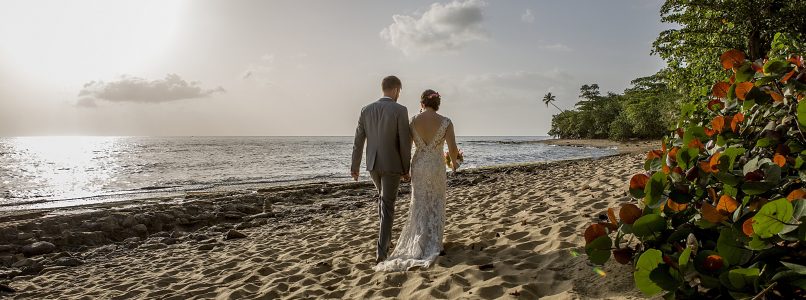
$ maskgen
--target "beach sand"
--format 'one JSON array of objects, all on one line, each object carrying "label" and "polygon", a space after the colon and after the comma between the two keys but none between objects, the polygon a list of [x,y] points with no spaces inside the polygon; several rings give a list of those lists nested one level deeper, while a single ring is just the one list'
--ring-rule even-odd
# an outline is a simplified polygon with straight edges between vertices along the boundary
[{"label": "beach sand", "polygon": [[[5,283],[17,292],[4,295],[19,299],[127,299],[131,298],[176,299],[379,298],[420,299],[444,298],[459,299],[586,299],[593,298],[626,299],[642,298],[632,282],[632,265],[621,265],[612,260],[602,267],[604,275],[597,274],[584,255],[582,231],[608,208],[631,201],[627,191],[629,177],[641,170],[643,154],[633,152],[604,158],[476,169],[450,176],[445,235],[445,252],[431,269],[396,273],[377,273],[372,270],[377,232],[377,215],[371,184],[332,185],[301,191],[266,190],[258,192],[271,202],[268,213],[248,212],[212,220],[196,228],[175,226],[171,229],[152,233],[153,224],[138,229],[140,237],[122,242],[123,237],[105,237],[111,243],[82,247],[68,246],[64,239],[51,239],[61,248],[52,253],[31,258],[43,264],[37,274],[19,274]],[[393,240],[397,237],[407,217],[410,196],[405,185],[396,206]],[[50,266],[54,260],[75,258],[77,266]],[[203,212],[205,203],[215,207],[215,200],[198,200]],[[133,214],[138,210],[124,209],[117,214]],[[14,220],[18,226],[36,221]],[[167,206],[155,210],[169,210]]]}]

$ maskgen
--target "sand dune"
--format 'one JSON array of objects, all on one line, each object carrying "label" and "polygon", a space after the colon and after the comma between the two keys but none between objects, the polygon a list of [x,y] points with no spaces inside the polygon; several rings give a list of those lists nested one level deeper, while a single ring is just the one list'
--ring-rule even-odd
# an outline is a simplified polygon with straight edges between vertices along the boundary
[{"label": "sand dune", "polygon": [[[212,251],[199,250],[199,244],[194,239],[154,249],[142,246],[131,250],[116,251],[89,259],[81,266],[48,268],[38,275],[16,277],[9,285],[18,291],[12,297],[20,299],[68,298],[73,299],[126,299],[133,298],[166,299],[386,298],[419,299],[445,298],[460,299],[536,299],[641,298],[632,283],[631,267],[611,262],[604,266],[605,276],[595,274],[583,254],[575,258],[573,252],[583,253],[581,231],[608,207],[629,200],[626,188],[630,176],[640,169],[641,155],[627,154],[599,159],[536,165],[522,168],[503,168],[469,171],[468,180],[452,181],[448,193],[445,253],[429,270],[392,273],[376,273],[371,269],[377,232],[377,214],[372,199],[367,199],[358,208],[312,212],[301,224],[278,219],[261,226],[241,230],[247,238],[228,240],[219,237]],[[398,200],[394,236],[398,235],[409,208],[407,193]],[[274,204],[277,209],[296,209],[291,205]],[[225,232],[226,226],[215,230]]]}]

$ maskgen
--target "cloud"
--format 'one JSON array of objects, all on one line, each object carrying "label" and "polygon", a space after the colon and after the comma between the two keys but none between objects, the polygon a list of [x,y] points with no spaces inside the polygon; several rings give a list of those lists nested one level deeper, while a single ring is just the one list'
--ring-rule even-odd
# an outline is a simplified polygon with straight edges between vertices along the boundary
[{"label": "cloud", "polygon": [[554,43],[556,44],[544,45],[538,46],[538,48],[543,49],[560,52],[569,52],[573,51],[573,49],[566,45],[561,43]]},{"label": "cloud", "polygon": [[391,45],[399,49],[406,55],[414,55],[419,53],[455,51],[474,41],[485,40],[487,35],[482,26],[483,17],[482,10],[486,3],[480,0],[470,0],[462,1],[456,0],[447,4],[435,3],[430,6],[429,10],[419,16],[413,15],[394,15],[392,24],[382,30],[380,36]]},{"label": "cloud", "polygon": [[157,103],[186,99],[203,98],[211,95],[215,93],[222,93],[226,91],[220,87],[213,89],[204,89],[195,81],[188,82],[184,80],[179,76],[175,74],[168,74],[164,79],[150,80],[125,75],[115,81],[106,82],[102,81],[92,81],[85,84],[79,94],[79,99],[75,105],[85,107],[92,107],[96,106],[96,100],[103,100],[111,102],[124,102]]},{"label": "cloud", "polygon": [[528,23],[532,23],[535,21],[535,17],[532,13],[530,9],[526,9],[525,13],[521,15],[521,20],[524,22]]}]

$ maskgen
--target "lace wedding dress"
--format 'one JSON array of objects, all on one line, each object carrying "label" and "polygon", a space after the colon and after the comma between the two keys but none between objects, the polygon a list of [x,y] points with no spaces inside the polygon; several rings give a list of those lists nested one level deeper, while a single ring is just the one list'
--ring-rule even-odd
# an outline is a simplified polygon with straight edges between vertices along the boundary
[{"label": "lace wedding dress", "polygon": [[405,271],[414,267],[429,268],[440,254],[442,247],[445,218],[446,190],[447,182],[443,150],[446,130],[451,122],[448,118],[444,118],[432,141],[425,142],[412,127],[411,131],[416,148],[411,164],[411,195],[410,208],[407,222],[404,226],[395,248],[390,257],[375,266],[375,271]]}]

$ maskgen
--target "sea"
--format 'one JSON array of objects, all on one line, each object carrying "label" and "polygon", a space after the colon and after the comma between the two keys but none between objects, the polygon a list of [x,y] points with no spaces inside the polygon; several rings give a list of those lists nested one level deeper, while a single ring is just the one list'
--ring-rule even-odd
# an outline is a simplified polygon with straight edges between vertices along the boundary
[{"label": "sea", "polygon": [[[180,195],[188,191],[240,189],[246,186],[269,186],[316,182],[346,182],[351,180],[349,173],[352,149],[352,137],[129,137],[62,136],[56,137],[20,137],[0,138],[0,211],[69,207],[82,205]],[[549,137],[497,137],[458,137],[458,144],[465,158],[462,168],[474,168],[526,162],[540,162],[597,157],[615,154],[616,149],[556,146],[536,142]],[[364,170],[361,180],[369,180]]]}]

